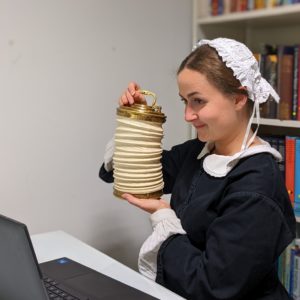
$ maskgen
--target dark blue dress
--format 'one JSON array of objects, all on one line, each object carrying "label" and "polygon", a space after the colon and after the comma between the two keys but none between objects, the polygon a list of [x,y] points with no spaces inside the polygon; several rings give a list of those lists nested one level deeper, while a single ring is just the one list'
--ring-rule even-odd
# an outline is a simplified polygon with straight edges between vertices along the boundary
[{"label": "dark blue dress", "polygon": [[[173,235],[164,242],[160,248],[157,259],[157,282],[178,294],[188,299],[213,300],[221,299],[262,300],[281,300],[290,299],[284,288],[278,280],[276,265],[278,257],[286,247],[295,237],[295,218],[281,173],[275,160],[270,153],[259,153],[252,156],[243,158],[225,177],[217,178],[205,173],[202,166],[204,158],[196,159],[204,145],[198,140],[191,140],[163,152],[162,161],[165,186],[164,190],[165,194],[172,193],[171,200],[171,206],[178,216],[187,235]],[[106,182],[113,182],[112,172],[106,172],[102,165],[99,176]]]}]

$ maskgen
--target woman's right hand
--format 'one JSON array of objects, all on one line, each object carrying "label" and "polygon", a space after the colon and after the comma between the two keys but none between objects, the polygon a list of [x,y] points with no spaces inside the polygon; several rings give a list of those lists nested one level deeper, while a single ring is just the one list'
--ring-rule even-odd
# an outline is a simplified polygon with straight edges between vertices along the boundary
[{"label": "woman's right hand", "polygon": [[140,87],[137,83],[133,82],[130,82],[127,88],[121,96],[119,100],[119,105],[122,106],[129,106],[135,103],[143,104],[147,104],[146,99],[143,94],[139,93]]}]

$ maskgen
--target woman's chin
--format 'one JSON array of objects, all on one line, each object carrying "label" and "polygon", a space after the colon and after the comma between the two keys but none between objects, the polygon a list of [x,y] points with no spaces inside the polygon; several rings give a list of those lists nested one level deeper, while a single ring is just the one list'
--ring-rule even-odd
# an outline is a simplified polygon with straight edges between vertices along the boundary
[{"label": "woman's chin", "polygon": [[210,140],[208,138],[198,134],[197,137],[201,142],[207,142]]}]

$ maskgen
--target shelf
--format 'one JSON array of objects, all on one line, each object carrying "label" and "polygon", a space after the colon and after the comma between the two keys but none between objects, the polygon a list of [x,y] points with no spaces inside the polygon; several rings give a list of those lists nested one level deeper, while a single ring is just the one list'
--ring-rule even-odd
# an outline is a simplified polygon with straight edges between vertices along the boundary
[{"label": "shelf", "polygon": [[299,223],[300,223],[300,217],[296,217],[296,222]]},{"label": "shelf", "polygon": [[[261,118],[260,120],[259,135],[260,133],[267,134],[290,135],[292,136],[295,135],[299,136],[300,132],[300,121],[287,120],[271,119]],[[194,127],[190,125],[190,138],[195,138],[197,137],[197,133]],[[255,119],[254,118],[253,123],[253,124],[257,124]],[[264,126],[266,126],[264,131],[263,128]],[[299,223],[300,221],[300,216],[299,218]],[[276,128],[271,128],[274,127]]]},{"label": "shelf", "polygon": [[300,4],[291,4],[278,7],[270,8],[259,9],[250,11],[240,12],[236,12],[228,14],[198,18],[197,24],[202,26],[211,25],[237,25],[250,25],[254,27],[266,26],[275,24],[277,26],[282,24],[286,25],[290,24],[299,23]]},{"label": "shelf", "polygon": [[[271,119],[261,118],[260,121],[260,125],[271,126],[279,127],[294,128],[299,128],[300,131],[300,121],[288,120]],[[256,121],[255,118],[253,123],[256,124]]]}]

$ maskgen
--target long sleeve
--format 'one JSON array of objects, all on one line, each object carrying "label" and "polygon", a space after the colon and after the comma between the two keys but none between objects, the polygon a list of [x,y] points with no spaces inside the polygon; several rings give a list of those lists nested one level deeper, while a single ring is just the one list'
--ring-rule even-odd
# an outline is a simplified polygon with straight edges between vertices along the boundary
[{"label": "long sleeve", "polygon": [[[277,257],[292,240],[294,236],[277,205],[271,200],[261,195],[246,192],[232,194],[225,199],[222,206],[218,212],[220,216],[214,219],[206,232],[206,243],[204,247],[197,247],[196,243],[189,239],[189,235],[180,235],[172,236],[163,243],[159,251],[157,264],[157,282],[188,299],[203,299],[207,300],[228,299],[259,299],[255,295],[255,288],[269,280],[268,276],[274,276],[274,266]],[[272,300],[289,299],[286,294]],[[277,282],[275,278],[272,282]]]},{"label": "long sleeve", "polygon": [[165,209],[161,209],[151,215],[150,218],[152,225],[153,229],[153,233],[149,236],[140,249],[139,258],[138,262],[139,270],[143,275],[155,281],[156,276],[157,266],[157,254],[159,249],[161,245],[167,238],[176,234],[186,234],[182,227],[180,221],[173,210],[167,208]]}]

